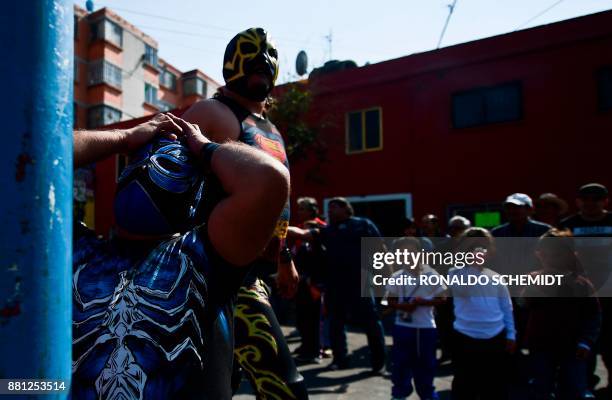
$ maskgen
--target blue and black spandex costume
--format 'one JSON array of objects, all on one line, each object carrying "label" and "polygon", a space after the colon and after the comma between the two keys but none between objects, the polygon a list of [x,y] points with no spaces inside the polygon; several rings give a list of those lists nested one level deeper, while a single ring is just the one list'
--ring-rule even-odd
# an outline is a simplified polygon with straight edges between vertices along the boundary
[{"label": "blue and black spandex costume", "polygon": [[[192,169],[187,147],[161,140],[148,147],[130,163],[120,178],[115,202],[117,227],[133,233],[159,234],[181,232],[164,240],[101,239],[83,225],[75,226],[73,265],[73,357],[71,398],[91,400],[160,399],[230,399],[233,349],[233,299],[244,276],[244,269],[231,266],[216,253],[207,236],[205,225],[189,227],[205,186],[200,174]],[[173,219],[169,218],[167,207],[172,207]]]},{"label": "blue and black spandex costume", "polygon": [[151,248],[145,245],[138,246],[118,240],[101,240],[92,232],[83,227],[75,228],[73,295],[73,359],[72,398],[77,399],[231,399],[231,371],[232,337],[232,289],[226,284],[230,281],[239,282],[240,276],[233,279],[226,274],[235,268],[225,267],[202,232],[195,229],[181,236],[161,243]]}]

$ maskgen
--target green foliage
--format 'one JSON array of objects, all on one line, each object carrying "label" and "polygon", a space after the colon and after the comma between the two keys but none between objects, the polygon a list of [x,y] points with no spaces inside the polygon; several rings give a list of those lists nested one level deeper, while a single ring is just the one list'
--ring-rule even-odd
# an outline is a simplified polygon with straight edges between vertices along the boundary
[{"label": "green foliage", "polygon": [[306,89],[295,84],[289,84],[287,90],[273,102],[269,111],[270,120],[275,124],[286,137],[286,149],[290,161],[305,157],[307,150],[317,141],[318,131],[317,127],[311,125],[307,120],[307,115],[312,99],[311,93]]}]

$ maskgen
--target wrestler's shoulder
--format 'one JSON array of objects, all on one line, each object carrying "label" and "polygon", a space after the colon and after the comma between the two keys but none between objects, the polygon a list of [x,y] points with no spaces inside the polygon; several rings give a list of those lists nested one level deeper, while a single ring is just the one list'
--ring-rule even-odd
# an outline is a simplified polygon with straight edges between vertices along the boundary
[{"label": "wrestler's shoulder", "polygon": [[225,140],[229,130],[235,141],[240,133],[240,125],[231,109],[219,101],[212,99],[205,99],[195,103],[180,116],[187,121],[198,125],[205,135],[209,136],[210,140],[221,142]]},{"label": "wrestler's shoulder", "polygon": [[228,108],[222,102],[218,101],[213,98],[209,98],[205,99],[199,100],[193,104],[191,106],[187,111],[195,110],[196,111],[208,110],[217,111],[223,111]]},{"label": "wrestler's shoulder", "polygon": [[225,121],[226,119],[231,122],[231,119],[236,119],[230,108],[221,102],[211,98],[209,99],[200,100],[192,105],[181,117],[190,122],[197,123],[200,121],[206,120],[206,122]]}]

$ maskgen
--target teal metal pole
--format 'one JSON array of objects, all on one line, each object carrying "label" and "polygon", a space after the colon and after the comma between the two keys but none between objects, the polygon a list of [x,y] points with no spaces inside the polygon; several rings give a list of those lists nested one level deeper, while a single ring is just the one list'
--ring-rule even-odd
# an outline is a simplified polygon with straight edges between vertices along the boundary
[{"label": "teal metal pole", "polygon": [[[73,3],[67,0],[40,0],[14,1],[3,2],[0,18],[0,78],[3,90],[0,100],[2,121],[0,173],[0,379],[42,379],[63,381],[67,390],[70,384],[71,360],[72,152],[73,76]],[[53,391],[52,395],[35,394],[26,398],[66,399],[68,391]],[[23,398],[27,392],[19,391],[14,398]]]}]

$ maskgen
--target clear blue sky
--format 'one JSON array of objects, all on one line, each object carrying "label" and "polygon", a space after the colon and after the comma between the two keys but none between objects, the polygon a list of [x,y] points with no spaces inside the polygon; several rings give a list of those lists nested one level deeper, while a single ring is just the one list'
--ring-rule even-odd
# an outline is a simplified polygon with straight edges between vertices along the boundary
[{"label": "clear blue sky", "polygon": [[[335,59],[352,59],[360,65],[382,61],[436,48],[452,0],[314,0],[301,2],[273,0],[250,1],[156,0],[94,0],[95,8],[109,7],[159,42],[159,55],[183,71],[199,68],[222,84],[221,68],[223,52],[227,43],[238,31],[254,26],[262,26],[270,32],[278,47],[281,64],[280,82],[296,79],[295,58],[299,50],[305,50],[309,57],[309,70],[322,64],[329,59],[329,43],[326,37],[331,32],[331,57]],[[612,9],[612,0],[458,0],[441,47],[469,41],[606,10]],[[526,24],[532,18],[551,6],[550,10]],[[84,8],[85,0],[74,2]]]}]

